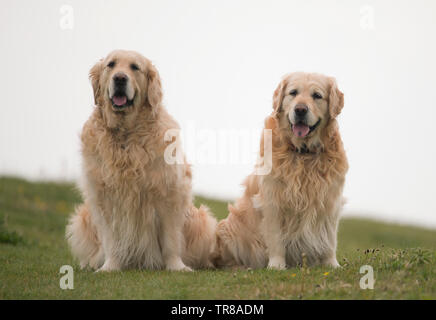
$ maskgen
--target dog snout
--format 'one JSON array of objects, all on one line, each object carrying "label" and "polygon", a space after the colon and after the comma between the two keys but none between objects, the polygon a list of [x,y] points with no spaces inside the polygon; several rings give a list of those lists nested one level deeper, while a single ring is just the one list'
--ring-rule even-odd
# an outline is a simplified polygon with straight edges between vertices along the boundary
[{"label": "dog snout", "polygon": [[297,119],[304,119],[308,111],[308,109],[307,105],[303,104],[297,104],[294,109],[295,115]]},{"label": "dog snout", "polygon": [[113,76],[113,79],[115,86],[120,87],[124,87],[126,84],[128,80],[128,79],[127,75],[121,72],[117,73]]}]

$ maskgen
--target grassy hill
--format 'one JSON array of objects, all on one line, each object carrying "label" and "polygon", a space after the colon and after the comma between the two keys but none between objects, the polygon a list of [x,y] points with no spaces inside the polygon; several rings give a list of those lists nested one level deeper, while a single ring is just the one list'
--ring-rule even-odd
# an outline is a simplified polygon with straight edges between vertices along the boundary
[{"label": "grassy hill", "polygon": [[[2,177],[0,181],[0,299],[436,299],[436,231],[358,219],[343,219],[340,224],[339,233],[338,260],[343,267],[335,270],[326,267],[306,268],[296,268],[283,271],[253,270],[219,270],[197,271],[193,273],[178,273],[163,271],[131,271],[111,273],[97,273],[87,270],[81,270],[70,254],[64,235],[66,222],[75,205],[82,200],[72,184],[48,183],[44,182],[32,183],[18,178]],[[361,265],[370,265],[374,268],[375,284],[373,290],[361,290],[358,282],[362,276],[359,272]],[[74,269],[74,290],[62,290],[59,286],[60,275],[59,270],[62,265],[71,265]],[[206,203],[220,220],[227,215],[227,203],[197,197],[196,203]]]}]

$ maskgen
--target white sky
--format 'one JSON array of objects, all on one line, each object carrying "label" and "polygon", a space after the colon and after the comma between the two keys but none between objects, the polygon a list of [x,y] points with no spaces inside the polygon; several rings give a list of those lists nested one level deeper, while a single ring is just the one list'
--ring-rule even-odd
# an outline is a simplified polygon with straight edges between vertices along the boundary
[{"label": "white sky", "polygon": [[[238,129],[253,133],[256,147],[263,120],[271,111],[271,96],[282,75],[292,71],[313,71],[335,76],[345,96],[345,107],[339,121],[350,165],[345,191],[348,202],[345,211],[383,219],[436,227],[436,151],[434,146],[436,113],[435,91],[436,87],[436,1],[431,1],[200,1],[22,1],[3,0],[0,5],[0,53],[3,71],[0,81],[3,113],[0,117],[0,174],[18,174],[29,178],[74,179],[80,174],[79,132],[92,110],[92,91],[87,76],[89,69],[101,57],[116,48],[137,50],[152,60],[160,72],[163,82],[166,107],[180,123],[185,134],[191,130],[193,139],[186,141],[188,158],[192,161],[207,153],[205,139],[225,130]],[[254,158],[242,164],[194,164],[194,192],[231,200],[241,194],[240,182],[253,168]],[[61,29],[60,22],[65,13],[60,12],[62,5],[72,5],[75,23],[72,29]],[[217,153],[228,155],[232,150],[222,147]],[[370,22],[373,9],[373,28],[366,28]]]}]

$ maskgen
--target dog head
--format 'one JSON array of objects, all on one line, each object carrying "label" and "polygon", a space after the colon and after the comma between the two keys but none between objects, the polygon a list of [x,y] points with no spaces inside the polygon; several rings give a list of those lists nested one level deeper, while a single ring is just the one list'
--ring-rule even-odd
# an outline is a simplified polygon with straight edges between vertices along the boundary
[{"label": "dog head", "polygon": [[280,130],[285,133],[292,143],[297,149],[302,148],[315,149],[321,146],[321,138],[325,127],[334,119],[339,115],[344,105],[344,97],[342,92],[338,88],[334,78],[314,73],[303,73],[299,72],[289,74],[284,77],[275,91],[273,98],[273,109],[279,123]]},{"label": "dog head", "polygon": [[133,51],[117,50],[110,53],[107,57],[102,59],[94,65],[90,71],[90,78],[94,93],[94,101],[97,106],[102,108],[105,119],[110,127],[115,127],[121,123],[134,119],[141,110],[149,109],[147,110],[154,114],[161,105],[162,97],[162,91],[160,78],[158,72],[149,60],[138,53]]}]

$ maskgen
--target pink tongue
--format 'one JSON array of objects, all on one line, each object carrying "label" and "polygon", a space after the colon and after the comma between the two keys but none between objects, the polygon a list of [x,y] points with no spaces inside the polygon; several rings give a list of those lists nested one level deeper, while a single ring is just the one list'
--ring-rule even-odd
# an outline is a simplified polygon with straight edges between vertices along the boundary
[{"label": "pink tongue", "polygon": [[125,96],[114,96],[113,99],[112,98],[114,104],[118,106],[122,106],[126,104],[127,100],[127,97]]},{"label": "pink tongue", "polygon": [[302,124],[296,124],[295,126],[294,124],[292,129],[294,134],[299,137],[304,137],[308,134],[310,130],[309,126]]}]

